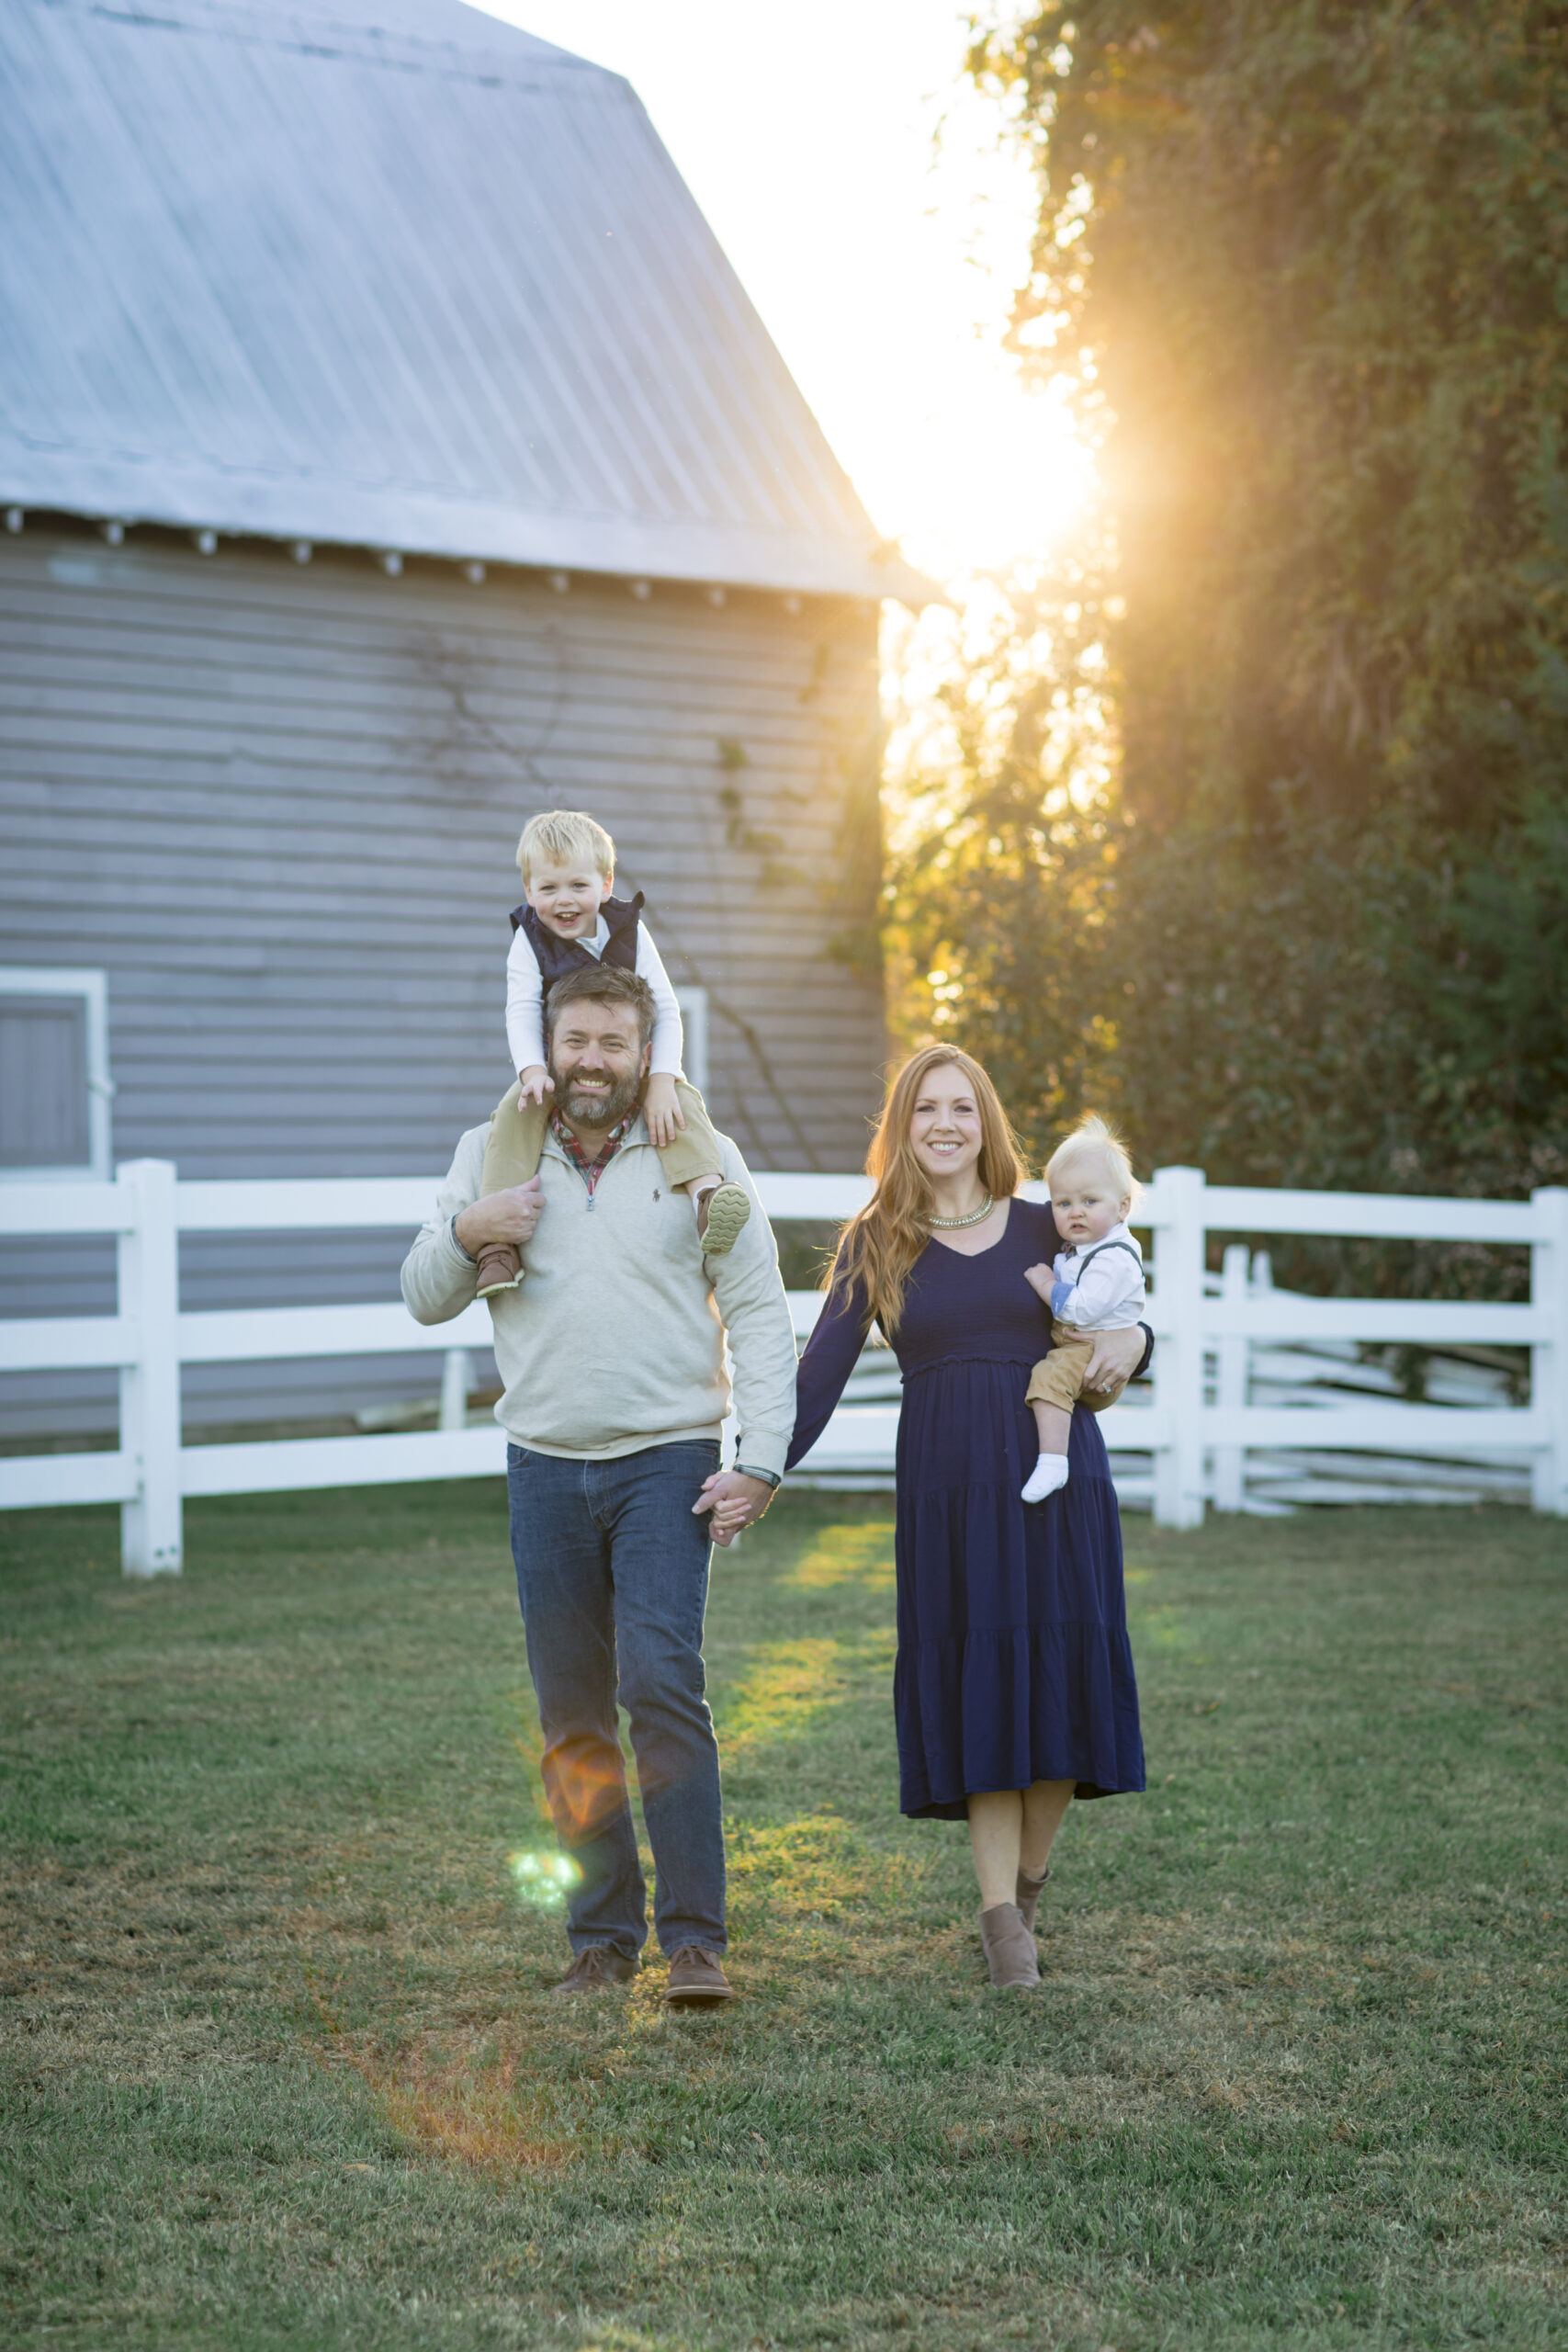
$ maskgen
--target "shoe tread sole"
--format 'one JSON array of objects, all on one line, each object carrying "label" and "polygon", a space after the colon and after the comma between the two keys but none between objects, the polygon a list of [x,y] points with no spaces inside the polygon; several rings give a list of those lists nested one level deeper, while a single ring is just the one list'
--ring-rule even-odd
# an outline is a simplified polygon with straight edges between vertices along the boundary
[{"label": "shoe tread sole", "polygon": [[709,1197],[707,1219],[702,1236],[704,1253],[710,1256],[727,1254],[750,1218],[750,1200],[739,1185],[729,1184],[720,1188]]}]

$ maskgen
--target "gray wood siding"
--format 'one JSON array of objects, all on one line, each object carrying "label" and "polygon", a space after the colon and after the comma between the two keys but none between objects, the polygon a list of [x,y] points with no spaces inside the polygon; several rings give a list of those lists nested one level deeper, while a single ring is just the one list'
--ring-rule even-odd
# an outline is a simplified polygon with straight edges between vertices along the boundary
[{"label": "gray wood siding", "polygon": [[[509,1077],[502,1015],[507,910],[521,893],[512,854],[523,819],[547,805],[586,806],[616,837],[622,890],[639,889],[673,978],[709,990],[709,1098],[716,1117],[759,1168],[858,1167],[885,1057],[879,979],[828,952],[867,912],[868,878],[845,881],[842,842],[874,824],[878,733],[874,616],[868,607],[739,595],[716,610],[696,592],[598,584],[558,596],[543,580],[507,574],[473,588],[453,566],[413,564],[392,581],[365,554],[323,555],[299,568],[279,548],[233,547],[206,560],[174,537],[138,533],[118,550],[70,524],[0,538],[0,962],[107,969],[116,1159],[167,1156],[188,1176],[407,1174],[443,1168],[457,1133],[486,1114]],[[389,1295],[404,1242],[389,1238],[187,1245],[181,1275],[191,1305]],[[438,1360],[209,1371],[190,1375],[192,1419],[323,1411],[434,1388]],[[89,1311],[102,1301],[105,1275],[79,1248],[3,1253],[6,1312]],[[65,1427],[66,1390],[87,1409],[86,1384],[64,1382],[56,1395],[0,1393],[7,1428]]]}]

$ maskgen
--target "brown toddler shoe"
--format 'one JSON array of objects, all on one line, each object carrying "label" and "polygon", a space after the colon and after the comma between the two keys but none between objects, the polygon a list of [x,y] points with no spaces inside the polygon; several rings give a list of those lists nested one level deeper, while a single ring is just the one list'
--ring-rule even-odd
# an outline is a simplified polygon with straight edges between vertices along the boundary
[{"label": "brown toddler shoe", "polygon": [[483,1298],[517,1286],[525,1278],[520,1251],[515,1245],[492,1242],[482,1247],[478,1262],[477,1296]]}]

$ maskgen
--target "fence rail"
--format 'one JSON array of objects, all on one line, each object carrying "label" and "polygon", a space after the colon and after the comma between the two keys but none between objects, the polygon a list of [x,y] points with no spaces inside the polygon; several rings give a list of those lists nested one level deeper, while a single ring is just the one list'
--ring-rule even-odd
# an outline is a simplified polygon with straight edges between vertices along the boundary
[{"label": "fence rail", "polygon": [[[1467,1462],[1502,1457],[1528,1463],[1535,1508],[1568,1516],[1568,1188],[1544,1189],[1525,1204],[1209,1187],[1201,1170],[1178,1167],[1157,1173],[1138,1216],[1153,1235],[1149,1318],[1159,1342],[1148,1402],[1125,1402],[1102,1419],[1112,1449],[1150,1460],[1118,1478],[1128,1499],[1147,1499],[1164,1524],[1195,1526],[1210,1499],[1222,1509],[1248,1508],[1248,1456],[1272,1451],[1338,1464],[1359,1453]],[[117,1449],[0,1459],[0,1508],[118,1501],[125,1568],[144,1575],[180,1567],[185,1497],[497,1474],[505,1455],[499,1429],[465,1427],[467,1351],[491,1345],[489,1312],[477,1305],[437,1330],[415,1324],[400,1303],[181,1312],[177,1299],[181,1235],[416,1227],[430,1211],[434,1179],[180,1182],[172,1163],[146,1159],[120,1167],[116,1181],[0,1187],[0,1236],[111,1235],[118,1244],[118,1310],[115,1316],[0,1320],[0,1372],[117,1369],[121,1388]],[[425,1351],[443,1356],[441,1427],[415,1433],[183,1445],[180,1406],[183,1364]],[[1206,1271],[1209,1234],[1475,1240],[1531,1250],[1529,1304],[1305,1298],[1275,1290],[1250,1272],[1247,1249],[1233,1244],[1221,1278]],[[1289,1344],[1344,1349],[1347,1343],[1528,1349],[1530,1403],[1520,1408],[1408,1403],[1326,1389],[1292,1390],[1292,1403],[1251,1401],[1258,1367]],[[889,1476],[897,1419],[896,1383],[884,1351],[873,1351],[803,1470],[834,1484]],[[865,1201],[868,1182],[861,1176],[776,1173],[756,1179],[771,1218],[842,1219]],[[808,1332],[821,1302],[792,1294],[797,1333]]]}]

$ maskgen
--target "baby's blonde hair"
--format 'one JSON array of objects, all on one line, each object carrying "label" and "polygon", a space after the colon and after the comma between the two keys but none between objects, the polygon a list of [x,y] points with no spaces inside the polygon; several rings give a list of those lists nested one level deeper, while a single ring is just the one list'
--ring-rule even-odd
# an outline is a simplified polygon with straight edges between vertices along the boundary
[{"label": "baby's blonde hair", "polygon": [[1117,1191],[1117,1196],[1136,1203],[1142,1189],[1134,1174],[1128,1152],[1120,1136],[1099,1115],[1087,1113],[1055,1151],[1044,1170],[1046,1185],[1054,1190],[1058,1175],[1080,1160],[1096,1162],[1107,1171]]},{"label": "baby's blonde hair", "polygon": [[583,811],[554,810],[537,813],[525,823],[518,842],[516,861],[525,885],[529,879],[533,865],[538,862],[564,867],[579,861],[591,861],[603,878],[609,880],[615,870],[615,847],[610,834]]}]

